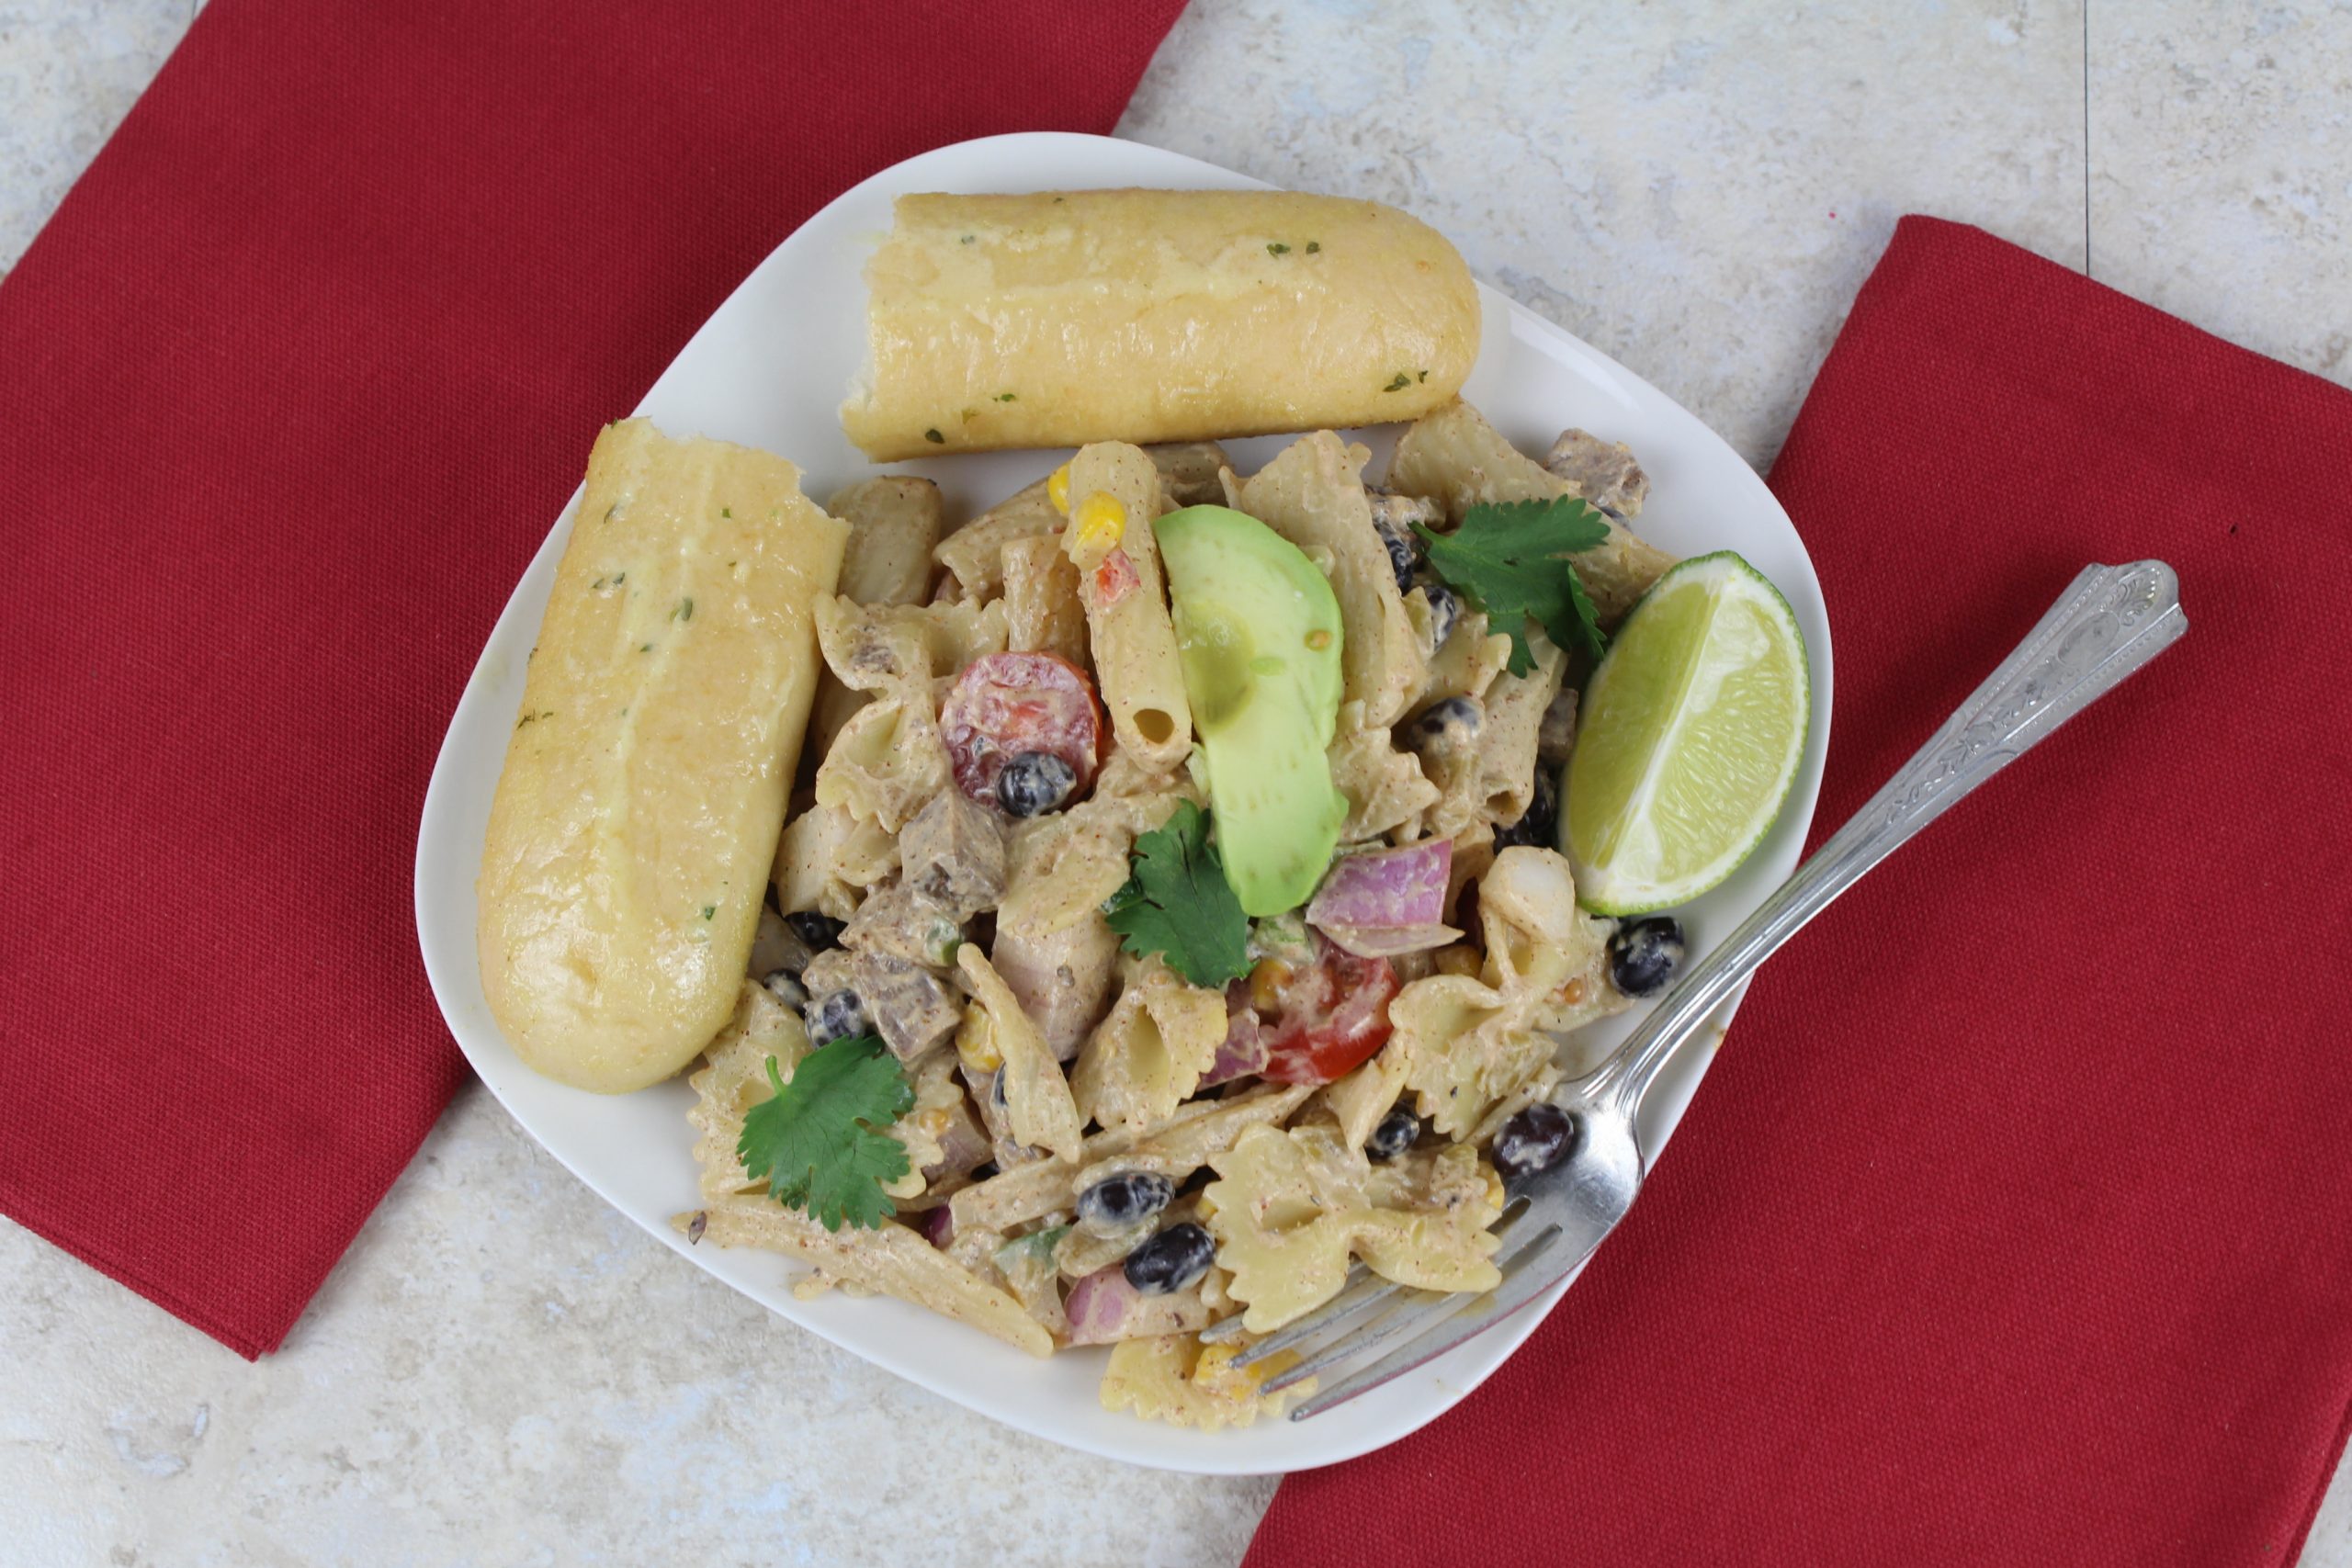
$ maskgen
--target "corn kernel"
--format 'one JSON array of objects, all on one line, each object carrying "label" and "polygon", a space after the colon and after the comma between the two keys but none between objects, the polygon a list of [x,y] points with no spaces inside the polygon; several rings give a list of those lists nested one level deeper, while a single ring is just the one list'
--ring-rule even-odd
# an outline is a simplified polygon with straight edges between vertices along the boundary
[{"label": "corn kernel", "polygon": [[1300,1357],[1294,1351],[1279,1352],[1248,1367],[1236,1368],[1232,1363],[1241,1347],[1229,1343],[1220,1343],[1203,1347],[1188,1381],[1199,1391],[1217,1400],[1244,1404],[1259,1397],[1263,1382],[1296,1364]]},{"label": "corn kernel", "polygon": [[1504,1184],[1498,1173],[1491,1167],[1481,1164],[1480,1168],[1486,1177],[1489,1209],[1499,1211],[1506,1201],[1507,1195]]},{"label": "corn kernel", "polygon": [[1069,508],[1069,488],[1070,478],[1070,464],[1066,462],[1052,472],[1047,481],[1047,491],[1049,500],[1056,510],[1067,515]]},{"label": "corn kernel", "polygon": [[1573,1006],[1581,1003],[1585,996],[1585,980],[1581,977],[1573,977],[1558,987],[1557,996],[1563,1005]]},{"label": "corn kernel", "polygon": [[1475,976],[1479,973],[1480,962],[1476,952],[1467,945],[1458,943],[1440,950],[1434,954],[1434,962],[1438,970],[1444,974],[1462,976]]},{"label": "corn kernel", "polygon": [[1260,961],[1250,973],[1250,984],[1251,1003],[1261,1011],[1272,1012],[1279,1007],[1283,988],[1294,978],[1295,973],[1291,965],[1275,957]]},{"label": "corn kernel", "polygon": [[1221,1343],[1203,1347],[1190,1378],[1195,1387],[1215,1396],[1231,1398],[1253,1398],[1259,1377],[1256,1367],[1236,1369],[1232,1364],[1235,1353],[1233,1347]]},{"label": "corn kernel", "polygon": [[1071,517],[1080,543],[1091,547],[1107,548],[1121,544],[1125,531],[1127,520],[1125,505],[1108,492],[1095,491],[1079,502]]},{"label": "corn kernel", "polygon": [[993,1039],[993,1030],[986,1010],[976,1004],[968,1009],[956,1036],[956,1047],[960,1063],[974,1073],[991,1073],[1002,1066],[1002,1056]]},{"label": "corn kernel", "polygon": [[935,1107],[922,1112],[917,1119],[918,1125],[927,1136],[935,1139],[945,1132],[950,1119],[948,1111]]}]

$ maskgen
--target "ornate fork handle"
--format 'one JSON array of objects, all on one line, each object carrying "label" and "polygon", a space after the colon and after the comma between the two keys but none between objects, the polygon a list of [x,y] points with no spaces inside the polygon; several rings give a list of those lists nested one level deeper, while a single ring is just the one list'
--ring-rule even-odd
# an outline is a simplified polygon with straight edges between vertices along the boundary
[{"label": "ornate fork handle", "polygon": [[1637,1106],[1661,1066],[1724,998],[1785,942],[1876,863],[1971,791],[2154,658],[2187,630],[2174,570],[2159,560],[2143,560],[2119,567],[2086,566],[2026,638],[1901,770],[1724,942],[1688,973],[1628,1040],[1588,1080],[1587,1093],[1611,1098],[1628,1112]]}]

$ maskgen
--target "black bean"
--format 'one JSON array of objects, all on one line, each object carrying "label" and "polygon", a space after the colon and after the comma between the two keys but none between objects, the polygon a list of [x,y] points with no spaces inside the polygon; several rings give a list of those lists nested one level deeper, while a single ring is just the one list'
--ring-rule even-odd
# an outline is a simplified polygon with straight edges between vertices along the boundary
[{"label": "black bean", "polygon": [[1183,1223],[1161,1230],[1129,1254],[1122,1267],[1125,1279],[1137,1292],[1147,1295],[1166,1294],[1183,1290],[1202,1280],[1215,1258],[1215,1242],[1206,1230],[1197,1224]]},{"label": "black bean", "polygon": [[1514,845],[1529,845],[1548,849],[1555,846],[1557,793],[1549,772],[1539,763],[1532,780],[1532,792],[1528,808],[1518,820],[1496,829],[1493,843],[1496,852]]},{"label": "black bean", "polygon": [[1623,923],[1611,937],[1608,947],[1611,978],[1619,990],[1630,997],[1648,997],[1664,989],[1686,953],[1685,935],[1678,920],[1669,916],[1650,916]]},{"label": "black bean", "polygon": [[1411,591],[1419,553],[1416,537],[1407,529],[1392,524],[1383,517],[1374,515],[1374,526],[1386,550],[1400,594]]},{"label": "black bean", "polygon": [[810,1002],[805,1014],[806,1027],[812,1047],[820,1048],[837,1041],[872,1033],[874,1028],[864,1003],[853,989],[838,989]]},{"label": "black bean", "polygon": [[1492,1156],[1497,1172],[1508,1181],[1551,1168],[1571,1153],[1581,1132],[1577,1119],[1548,1102],[1538,1102],[1509,1117],[1493,1139]]},{"label": "black bean", "polygon": [[1163,1211],[1174,1197],[1174,1185],[1167,1177],[1147,1171],[1112,1175],[1078,1193],[1076,1210],[1080,1220],[1102,1229],[1115,1230],[1140,1224]]},{"label": "black bean", "polygon": [[1068,800],[1076,787],[1077,774],[1071,763],[1053,752],[1031,751],[1014,756],[999,773],[994,788],[999,803],[1007,814],[1020,819],[1057,809]]},{"label": "black bean", "polygon": [[1422,584],[1430,607],[1431,651],[1442,648],[1461,617],[1463,606],[1458,595],[1442,583],[1431,581]]},{"label": "black bean", "polygon": [[800,911],[785,915],[784,919],[813,953],[839,945],[844,923],[815,911]]},{"label": "black bean", "polygon": [[1456,695],[1443,698],[1421,712],[1408,725],[1408,741],[1417,750],[1434,747],[1457,748],[1474,742],[1483,720],[1483,708],[1477,701],[1467,696]]},{"label": "black bean", "polygon": [[1392,1160],[1410,1148],[1420,1134],[1421,1122],[1410,1111],[1400,1105],[1390,1111],[1370,1134],[1365,1146],[1366,1154],[1373,1159],[1382,1161]]}]

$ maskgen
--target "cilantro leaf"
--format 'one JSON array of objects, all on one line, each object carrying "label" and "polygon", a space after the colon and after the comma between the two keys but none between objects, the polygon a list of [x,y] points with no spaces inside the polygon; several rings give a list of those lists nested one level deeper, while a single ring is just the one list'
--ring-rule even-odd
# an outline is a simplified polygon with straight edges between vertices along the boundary
[{"label": "cilantro leaf", "polygon": [[1487,615],[1490,629],[1507,633],[1513,640],[1509,671],[1522,677],[1532,668],[1532,653],[1525,633],[1525,621],[1534,619],[1562,649],[1580,649],[1597,661],[1606,647],[1594,608],[1566,556],[1601,545],[1610,536],[1606,517],[1577,497],[1563,496],[1550,500],[1476,504],[1467,509],[1459,530],[1442,536],[1416,523],[1432,570]]},{"label": "cilantro leaf", "polygon": [[905,1175],[910,1166],[905,1146],[882,1132],[912,1106],[914,1096],[899,1066],[878,1039],[866,1035],[836,1042],[804,1057],[788,1084],[781,1077],[775,1058],[768,1057],[767,1071],[775,1093],[746,1112],[737,1151],[748,1175],[767,1180],[770,1193],[787,1207],[801,1208],[833,1232],[846,1220],[854,1226],[875,1228],[896,1209],[880,1187]]},{"label": "cilantro leaf", "polygon": [[1191,985],[1218,988],[1250,968],[1245,949],[1249,925],[1207,836],[1207,817],[1196,805],[1185,800],[1162,828],[1136,838],[1130,878],[1102,907],[1110,927],[1124,937],[1126,949],[1141,957],[1159,952]]}]

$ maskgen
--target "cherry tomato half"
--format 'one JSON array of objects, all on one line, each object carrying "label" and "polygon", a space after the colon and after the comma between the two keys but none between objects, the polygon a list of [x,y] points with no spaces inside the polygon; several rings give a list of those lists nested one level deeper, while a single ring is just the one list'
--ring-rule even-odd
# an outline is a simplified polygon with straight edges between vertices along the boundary
[{"label": "cherry tomato half", "polygon": [[1007,652],[981,656],[964,668],[942,705],[940,723],[957,785],[969,798],[995,807],[997,776],[1013,758],[1027,753],[1047,753],[1068,763],[1078,776],[1069,798],[1081,797],[1096,775],[1104,728],[1102,712],[1087,674],[1065,660],[1045,653]]},{"label": "cherry tomato half", "polygon": [[1314,964],[1296,969],[1278,960],[1265,960],[1250,977],[1253,998],[1265,1020],[1266,1064],[1259,1072],[1268,1080],[1317,1086],[1339,1078],[1373,1056],[1392,1032],[1387,1004],[1401,987],[1387,959],[1354,957],[1317,935],[1317,954]]}]

